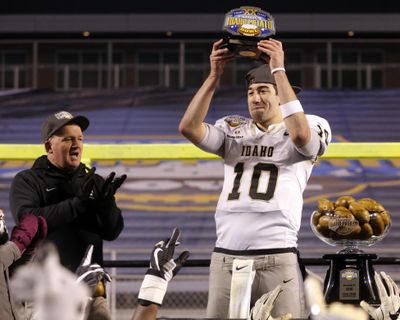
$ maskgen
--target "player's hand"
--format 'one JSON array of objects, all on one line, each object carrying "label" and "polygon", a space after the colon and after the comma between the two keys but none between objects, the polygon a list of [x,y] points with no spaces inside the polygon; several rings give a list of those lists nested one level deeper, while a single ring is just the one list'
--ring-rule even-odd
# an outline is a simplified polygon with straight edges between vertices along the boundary
[{"label": "player's hand", "polygon": [[218,78],[223,74],[224,68],[226,63],[234,59],[234,54],[227,48],[220,48],[221,44],[223,43],[223,39],[221,39],[213,43],[213,45],[211,53],[209,58],[210,62],[210,76],[214,76]]},{"label": "player's hand", "polygon": [[281,67],[285,67],[284,60],[284,54],[283,47],[281,42],[275,39],[269,38],[271,39],[263,40],[259,41],[257,45],[258,50],[268,55],[270,59],[269,60],[269,65],[271,70],[275,68]]},{"label": "player's hand", "polygon": [[291,314],[288,314],[274,318],[270,315],[273,308],[275,302],[278,296],[281,291],[281,287],[279,284],[275,289],[261,296],[256,302],[254,306],[250,311],[250,316],[249,314],[248,320],[286,320],[292,318]]},{"label": "player's hand", "polygon": [[335,302],[329,305],[326,305],[323,294],[320,282],[314,277],[309,276],[304,280],[306,299],[308,304],[310,308],[310,318],[314,320],[368,320],[368,315],[360,308],[355,307],[349,304],[343,304],[339,302]]},{"label": "player's hand", "polygon": [[374,277],[378,290],[379,297],[382,304],[377,308],[372,307],[365,301],[361,301],[360,305],[373,319],[378,320],[383,320],[398,319],[397,313],[398,313],[400,306],[400,302],[399,289],[396,284],[389,275],[384,272],[379,272],[381,274],[375,273]]},{"label": "player's hand", "polygon": [[150,258],[150,266],[143,281],[138,297],[140,303],[143,301],[161,305],[167,288],[168,283],[178,272],[188,258],[190,254],[188,251],[184,251],[175,259],[173,259],[175,248],[179,243],[178,240],[181,233],[179,228],[175,228],[172,233],[171,238],[157,243],[155,245]]},{"label": "player's hand", "polygon": [[92,256],[94,247],[93,245],[89,245],[83,258],[75,273],[77,277],[77,282],[84,282],[89,288],[92,295],[93,295],[99,282],[104,280],[111,282],[111,277],[100,265],[96,263],[92,263]]},{"label": "player's hand", "polygon": [[105,201],[112,199],[116,192],[127,178],[127,175],[124,174],[119,177],[115,177],[115,172],[111,172],[102,184],[101,183],[97,181],[95,182],[96,194],[97,194],[99,199]]},{"label": "player's hand", "polygon": [[4,218],[4,214],[2,209],[0,209],[0,245],[5,244],[9,239],[8,231],[6,225]]},{"label": "player's hand", "polygon": [[170,238],[164,241],[161,241],[155,244],[150,260],[150,267],[145,274],[149,274],[165,279],[163,280],[169,281],[176,275],[189,256],[189,252],[187,251],[182,252],[176,259],[173,259],[174,252],[176,246],[180,244],[178,240],[180,236],[181,232],[179,228],[174,228],[174,229]]}]

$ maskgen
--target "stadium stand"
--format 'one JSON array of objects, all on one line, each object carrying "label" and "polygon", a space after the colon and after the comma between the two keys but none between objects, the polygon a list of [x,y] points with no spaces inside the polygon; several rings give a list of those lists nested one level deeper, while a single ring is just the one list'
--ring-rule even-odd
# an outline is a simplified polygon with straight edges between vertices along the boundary
[{"label": "stadium stand", "polygon": [[[121,191],[119,201],[125,212],[126,228],[118,240],[107,244],[108,248],[143,248],[144,257],[139,251],[135,257],[125,254],[119,258],[146,259],[146,249],[163,234],[167,234],[174,225],[182,226],[184,244],[192,249],[196,258],[208,258],[215,239],[215,229],[213,219],[213,210],[218,192],[211,189],[205,191],[198,187],[188,187],[188,179],[218,188],[222,177],[219,161],[193,163],[177,162],[142,163],[118,162],[111,163],[94,163],[104,175],[111,170],[129,170],[129,181]],[[98,93],[53,93],[47,92],[27,93],[0,101],[0,143],[39,143],[39,129],[43,116],[55,110],[65,109],[77,113],[83,113],[91,119],[91,126],[86,135],[86,143],[122,143],[187,142],[178,134],[177,125],[193,90],[170,91],[147,88],[141,90]],[[307,90],[301,93],[301,100],[308,113],[321,115],[330,121],[336,141],[381,142],[400,141],[400,132],[397,128],[400,115],[400,95],[398,90],[368,91],[319,91]],[[397,180],[399,164],[394,160],[332,161],[323,161],[315,168],[310,185],[305,194],[305,206],[299,246],[307,256],[319,256],[328,249],[326,244],[316,240],[309,227],[310,215],[316,205],[314,197],[319,194],[334,193],[334,197],[363,185],[367,186],[356,194],[356,198],[371,197],[378,199],[396,216],[400,206],[395,199],[399,188]],[[228,91],[222,89],[217,95],[208,121],[212,122],[226,114],[247,114],[245,98],[242,90]],[[8,186],[13,175],[22,168],[20,163],[2,163],[0,200],[8,213]],[[382,252],[396,254],[395,242],[400,236],[400,229],[395,218],[390,235],[373,249],[382,248]],[[170,187],[158,189],[160,179]],[[149,189],[155,190],[151,197]],[[182,171],[182,165],[188,172]]]}]

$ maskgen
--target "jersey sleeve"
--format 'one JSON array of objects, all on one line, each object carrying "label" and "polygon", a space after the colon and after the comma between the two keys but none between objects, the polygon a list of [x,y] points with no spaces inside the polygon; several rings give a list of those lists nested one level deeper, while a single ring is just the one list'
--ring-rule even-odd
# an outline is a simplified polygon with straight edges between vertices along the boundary
[{"label": "jersey sleeve", "polygon": [[306,115],[307,120],[309,124],[311,136],[310,141],[304,146],[300,148],[296,148],[299,152],[305,156],[315,159],[325,153],[328,146],[331,141],[332,137],[331,129],[328,121],[323,118],[317,116],[311,115]]},{"label": "jersey sleeve", "polygon": [[218,155],[222,157],[224,153],[224,148],[225,134],[223,130],[223,129],[216,125],[213,125],[206,123],[206,132],[205,136],[202,141],[198,144],[197,145],[199,148],[207,152],[209,152]]},{"label": "jersey sleeve", "polygon": [[224,117],[217,120],[214,125],[208,124],[206,122],[206,128],[207,128],[205,136],[201,142],[197,146],[203,150],[207,152],[213,153],[218,155],[224,158],[226,152],[227,152],[226,148],[230,149],[229,148],[229,144],[226,137],[231,138],[244,128],[250,123],[249,119],[239,115],[230,115]]}]

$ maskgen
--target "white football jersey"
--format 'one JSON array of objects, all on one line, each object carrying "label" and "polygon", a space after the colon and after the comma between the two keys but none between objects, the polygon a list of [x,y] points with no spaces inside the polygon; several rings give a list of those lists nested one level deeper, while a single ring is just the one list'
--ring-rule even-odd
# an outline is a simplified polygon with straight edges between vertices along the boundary
[{"label": "white football jersey", "polygon": [[260,130],[252,119],[234,115],[217,120],[214,126],[207,124],[208,128],[206,136],[198,146],[204,150],[220,155],[224,160],[224,185],[216,208],[217,247],[232,250],[244,250],[297,247],[297,233],[300,227],[303,202],[303,194],[317,156],[323,154],[331,139],[331,131],[328,123],[325,119],[311,115],[306,115],[312,134],[310,144],[314,144],[315,154],[305,156],[301,149],[296,148],[289,136],[284,122],[268,126],[267,132]]}]

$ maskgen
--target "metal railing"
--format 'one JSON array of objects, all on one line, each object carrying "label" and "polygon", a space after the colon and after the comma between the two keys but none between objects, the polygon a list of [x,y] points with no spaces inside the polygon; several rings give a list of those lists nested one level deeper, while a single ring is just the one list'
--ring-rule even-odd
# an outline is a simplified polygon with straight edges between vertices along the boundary
[{"label": "metal railing", "polygon": [[[181,79],[180,64],[141,64],[123,63],[110,65],[104,64],[41,64],[37,66],[37,73],[40,79],[46,83],[52,83],[52,87],[57,90],[67,91],[73,89],[114,89],[138,87],[148,85],[147,81],[151,78],[151,85],[169,88],[176,88],[189,86],[199,86],[206,75],[209,67],[206,63],[185,65],[183,80]],[[383,88],[387,87],[400,86],[400,83],[394,84],[387,83],[386,74],[400,71],[400,63],[358,64],[338,64],[303,63],[299,64],[289,64],[286,68],[288,72],[296,72],[300,74],[299,78],[309,86],[299,83],[299,85],[313,89],[328,88],[345,88],[346,72],[353,72],[354,79],[350,88],[357,89]],[[30,87],[34,87],[32,79],[33,67],[30,63],[22,65],[0,65],[0,89],[16,89]],[[248,70],[247,66],[239,64],[235,66],[228,66],[226,73],[230,75],[224,78],[222,85],[235,86],[242,84],[242,76],[237,76]],[[150,76],[156,73],[156,77]]]}]

